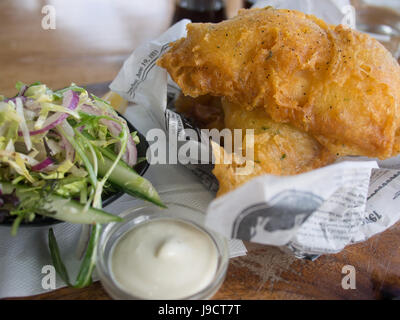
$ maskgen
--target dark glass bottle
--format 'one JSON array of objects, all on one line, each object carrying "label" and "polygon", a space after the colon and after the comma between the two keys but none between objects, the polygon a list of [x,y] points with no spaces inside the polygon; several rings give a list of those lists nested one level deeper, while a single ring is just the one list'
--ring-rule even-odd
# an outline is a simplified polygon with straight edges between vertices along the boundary
[{"label": "dark glass bottle", "polygon": [[244,7],[247,8],[251,8],[257,1],[258,0],[245,0],[244,3]]},{"label": "dark glass bottle", "polygon": [[173,19],[173,23],[185,18],[189,19],[193,22],[211,22],[216,23],[226,19],[225,7],[223,0],[179,0],[176,6],[175,13]]}]

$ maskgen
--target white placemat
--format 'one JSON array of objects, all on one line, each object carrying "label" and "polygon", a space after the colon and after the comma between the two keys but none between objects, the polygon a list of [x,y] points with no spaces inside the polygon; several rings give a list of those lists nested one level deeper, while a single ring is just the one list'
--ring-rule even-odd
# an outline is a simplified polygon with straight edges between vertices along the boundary
[{"label": "white placemat", "polygon": [[[48,248],[47,237],[49,227],[20,228],[16,237],[11,236],[9,227],[0,226],[0,298],[16,296],[28,296],[50,291],[42,288],[42,280],[46,273],[42,273],[42,269],[47,265],[51,265],[51,260]],[[161,193],[161,197],[168,192],[168,200],[185,201],[205,212],[209,202],[213,199],[214,195],[204,188],[190,171],[181,165],[154,165],[149,168],[146,176]],[[60,248],[63,259],[70,273],[71,279],[75,279],[80,263],[75,256],[76,247],[80,233],[80,226],[67,223],[62,223],[53,226]],[[154,122],[147,115],[145,110],[138,106],[128,107],[125,115],[141,133],[146,134],[147,130],[156,126]],[[140,200],[125,195],[104,209],[110,212],[119,213],[131,207],[139,205]],[[246,249],[241,241],[235,240],[230,242],[230,252],[232,257],[246,254]],[[56,289],[65,286],[57,276]]]}]

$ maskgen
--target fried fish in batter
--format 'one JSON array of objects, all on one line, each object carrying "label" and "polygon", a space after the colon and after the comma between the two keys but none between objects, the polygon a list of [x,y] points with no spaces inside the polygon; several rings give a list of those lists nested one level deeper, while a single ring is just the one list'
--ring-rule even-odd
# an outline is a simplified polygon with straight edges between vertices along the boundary
[{"label": "fried fish in batter", "polygon": [[[223,98],[222,106],[223,106],[225,117],[225,127],[231,129],[242,129],[242,132],[246,132],[246,129],[254,129],[254,161],[259,164],[263,168],[264,172],[277,175],[292,175],[309,171],[329,164],[336,160],[336,156],[331,153],[317,141],[307,134],[288,124],[278,123],[269,118],[263,108],[257,108],[251,111],[246,110],[238,105],[229,102]],[[243,150],[246,150],[246,137],[244,134],[243,141]]]},{"label": "fried fish in batter", "polygon": [[384,159],[399,152],[399,145],[400,121],[400,68],[397,62],[381,44],[369,36],[341,26],[331,26],[313,16],[294,11],[267,8],[240,11],[238,17],[216,24],[188,24],[187,37],[174,42],[171,48],[157,63],[166,69],[185,94],[194,97],[209,94],[223,97],[247,110],[263,108],[271,119],[280,123],[288,123],[309,134],[332,153],[340,155],[362,155]]},{"label": "fried fish in batter", "polygon": [[[242,129],[244,133],[248,129],[254,129],[254,148],[252,152],[254,155],[254,169],[245,175],[237,174],[237,168],[244,167],[237,155],[233,155],[233,164],[225,164],[222,162],[216,164],[213,172],[220,184],[218,196],[234,189],[244,183],[255,177],[263,174],[286,175],[293,175],[309,171],[329,164],[335,161],[336,157],[314,139],[306,133],[302,132],[288,124],[277,123],[267,116],[264,108],[259,108],[249,111],[223,99],[222,105],[224,110],[225,118],[225,127],[231,129]],[[221,147],[214,146],[213,149],[216,159],[220,160],[222,156],[226,156],[226,151]],[[246,134],[243,138],[243,150],[246,150]]]}]

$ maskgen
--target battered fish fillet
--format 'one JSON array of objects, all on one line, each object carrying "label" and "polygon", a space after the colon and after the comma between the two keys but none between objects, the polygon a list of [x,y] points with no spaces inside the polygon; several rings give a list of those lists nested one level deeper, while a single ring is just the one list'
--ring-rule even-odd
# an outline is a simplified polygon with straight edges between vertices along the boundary
[{"label": "battered fish fillet", "polygon": [[247,110],[263,108],[271,119],[280,123],[288,123],[312,136],[332,153],[339,155],[362,155],[384,159],[400,152],[400,68],[397,62],[381,44],[369,36],[342,26],[331,26],[312,16],[295,11],[266,8],[240,11],[238,17],[216,24],[188,24],[186,37],[174,42],[169,51],[162,56],[157,65],[166,68],[185,95],[195,97],[208,94],[223,97]]},{"label": "battered fish fillet", "polygon": [[[238,174],[238,168],[243,168],[240,158],[235,154],[229,154],[223,147],[216,143],[212,141],[212,147],[214,156],[216,160],[216,163],[213,170],[213,174],[217,179],[219,183],[219,188],[217,193],[217,197],[221,196],[233,190],[247,182],[253,178],[266,174],[261,166],[257,163],[253,163],[253,170],[247,174],[243,175]],[[228,159],[232,159],[231,164],[224,164],[224,159]]]},{"label": "battered fish fillet", "polygon": [[[254,169],[245,175],[237,174],[236,169],[244,166],[237,155],[232,155],[234,160],[232,164],[225,164],[221,161],[216,164],[213,172],[220,184],[218,195],[219,196],[236,188],[254,177],[264,174],[285,175],[293,175],[309,171],[326,165],[335,161],[336,157],[314,139],[306,133],[302,132],[288,124],[282,124],[274,121],[267,116],[264,108],[257,108],[251,111],[245,109],[236,104],[233,104],[223,99],[222,104],[225,115],[225,127],[231,129],[242,129],[244,133],[246,129],[254,129]],[[220,160],[229,155],[222,147],[214,145],[213,150],[216,159]],[[246,134],[243,138],[243,150],[246,150]]]}]

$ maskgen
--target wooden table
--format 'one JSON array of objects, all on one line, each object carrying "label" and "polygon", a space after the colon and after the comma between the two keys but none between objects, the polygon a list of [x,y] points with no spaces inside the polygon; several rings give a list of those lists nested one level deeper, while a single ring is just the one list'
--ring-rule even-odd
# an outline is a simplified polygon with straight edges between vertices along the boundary
[{"label": "wooden table", "polygon": [[[52,87],[56,88],[68,85],[72,81],[82,85],[105,82],[115,77],[124,60],[137,45],[146,40],[155,37],[168,27],[173,11],[173,0],[109,0],[55,0],[51,2],[56,7],[56,30],[42,30],[41,25],[42,15],[41,8],[48,2],[36,0],[1,0],[0,5],[0,42],[2,47],[0,51],[0,93],[7,95],[15,94],[14,84],[18,79],[28,83],[40,80]],[[247,243],[249,255],[231,260],[226,281],[214,298],[219,299],[349,299],[360,298],[365,299],[390,298],[400,295],[400,223],[384,233],[378,235],[363,243],[350,246],[339,254],[324,256],[313,262],[298,260],[276,248]],[[81,290],[66,288],[30,298],[35,299],[109,299],[99,283],[95,283],[89,287]],[[343,275],[342,268],[346,265],[353,265],[356,271],[356,289],[344,290],[341,285]],[[101,91],[106,88],[101,84],[97,89]]]}]

